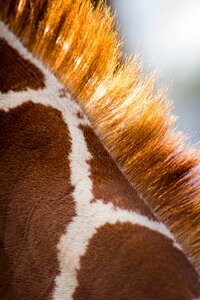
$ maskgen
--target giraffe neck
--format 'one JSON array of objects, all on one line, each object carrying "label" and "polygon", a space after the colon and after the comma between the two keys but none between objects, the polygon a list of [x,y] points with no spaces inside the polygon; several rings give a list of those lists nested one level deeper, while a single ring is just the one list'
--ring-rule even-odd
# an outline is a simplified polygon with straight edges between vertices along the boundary
[{"label": "giraffe neck", "polygon": [[1,259],[1,299],[53,299],[57,300],[72,299],[139,299],[194,300],[200,297],[199,277],[169,230],[157,219],[124,176],[93,130],[90,123],[78,105],[64,87],[43,65],[29,53],[1,21],[0,26],[0,96],[1,146],[0,211],[1,221],[0,225]]},{"label": "giraffe neck", "polygon": [[[200,207],[199,203],[200,193],[199,150],[188,146],[183,136],[173,128],[174,118],[169,112],[170,105],[162,91],[157,91],[154,87],[154,75],[150,78],[145,78],[141,71],[141,65],[137,58],[123,62],[119,40],[113,28],[113,18],[110,14],[109,9],[100,1],[95,10],[92,6],[90,0],[63,0],[59,1],[39,0],[34,1],[16,0],[0,0],[0,17],[13,31],[18,36],[31,52],[44,62],[81,105],[106,146],[110,151],[115,160],[130,182],[140,193],[159,217],[171,230],[197,269],[200,269],[200,218]],[[15,76],[17,81],[18,75],[16,71]]]}]

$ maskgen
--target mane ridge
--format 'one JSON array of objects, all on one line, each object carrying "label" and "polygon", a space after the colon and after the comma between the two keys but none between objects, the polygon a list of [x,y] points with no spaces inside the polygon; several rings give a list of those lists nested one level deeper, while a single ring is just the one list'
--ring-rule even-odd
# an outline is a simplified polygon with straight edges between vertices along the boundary
[{"label": "mane ridge", "polygon": [[120,48],[120,42],[114,29],[114,18],[110,13],[109,8],[102,2],[94,9],[89,0],[64,0],[60,1],[40,0],[0,0],[0,18],[14,31],[29,50],[49,67],[81,105],[90,119],[94,127],[124,173],[153,209],[159,217],[169,228],[183,247],[196,268],[200,270],[200,188],[199,155],[196,149],[189,149],[180,133],[173,129],[174,117],[170,115],[170,105],[162,91],[155,91],[154,87],[155,75],[145,79],[141,71],[141,65],[138,58],[131,59],[124,61]]}]

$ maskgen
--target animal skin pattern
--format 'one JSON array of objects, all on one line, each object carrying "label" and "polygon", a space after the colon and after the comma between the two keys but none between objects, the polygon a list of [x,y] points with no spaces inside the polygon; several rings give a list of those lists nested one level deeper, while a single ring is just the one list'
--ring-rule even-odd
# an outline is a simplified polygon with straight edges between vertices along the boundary
[{"label": "animal skin pattern", "polygon": [[199,276],[168,229],[159,221],[123,175],[110,155],[94,132],[88,120],[78,105],[53,74],[27,51],[13,33],[1,22],[0,27],[0,159],[1,166],[0,179],[0,269],[0,298],[4,300],[43,299],[66,300],[70,299],[89,300],[128,299],[145,300],[149,299],[170,300],[200,300],[200,289]]}]

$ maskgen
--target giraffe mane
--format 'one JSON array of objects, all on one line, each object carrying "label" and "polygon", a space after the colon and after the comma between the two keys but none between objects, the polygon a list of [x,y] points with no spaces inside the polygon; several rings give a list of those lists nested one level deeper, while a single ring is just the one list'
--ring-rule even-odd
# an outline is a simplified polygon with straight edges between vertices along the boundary
[{"label": "giraffe mane", "polygon": [[121,43],[114,28],[114,18],[111,14],[109,8],[102,2],[94,9],[90,1],[72,0],[53,1],[47,0],[0,0],[0,17],[14,31],[29,50],[46,64],[50,69],[61,81],[82,106],[102,140],[124,173],[150,206],[173,233],[197,268],[200,269],[200,178],[198,149],[192,148],[186,142],[182,134],[174,129],[175,118],[170,114],[170,104],[162,90],[155,91],[155,75],[146,78],[142,73],[140,60],[136,57],[132,59],[124,59],[120,49]]}]

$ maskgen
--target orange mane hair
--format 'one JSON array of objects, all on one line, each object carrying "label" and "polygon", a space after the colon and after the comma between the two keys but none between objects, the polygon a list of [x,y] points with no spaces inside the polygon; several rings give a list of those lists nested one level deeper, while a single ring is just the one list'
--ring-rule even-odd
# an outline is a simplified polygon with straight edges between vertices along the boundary
[{"label": "orange mane hair", "polygon": [[0,0],[0,16],[20,38],[30,51],[46,64],[63,83],[84,109],[104,143],[130,181],[142,195],[146,201],[173,233],[197,268],[200,269],[200,184],[199,159],[197,150],[188,148],[183,139],[182,135],[173,129],[174,118],[169,113],[169,103],[161,91],[154,91],[154,76],[145,79],[141,71],[140,63],[137,58],[123,62],[123,58],[120,49],[120,43],[116,33],[113,28],[114,19],[105,4],[101,2],[95,9],[89,0],[64,0],[60,1],[40,0]]}]

